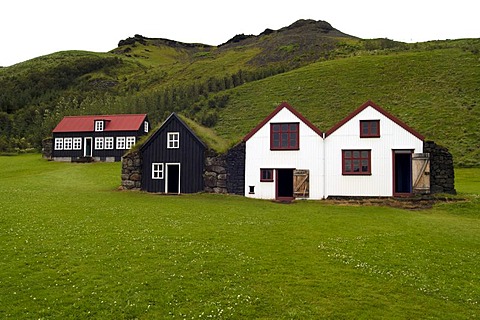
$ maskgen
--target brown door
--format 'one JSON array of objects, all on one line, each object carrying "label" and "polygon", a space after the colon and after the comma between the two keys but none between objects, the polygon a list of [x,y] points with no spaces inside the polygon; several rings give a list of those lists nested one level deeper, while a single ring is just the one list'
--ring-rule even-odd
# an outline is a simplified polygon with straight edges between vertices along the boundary
[{"label": "brown door", "polygon": [[309,196],[309,170],[294,170],[293,174],[294,176],[293,182],[294,186],[294,197],[297,198],[308,198]]},{"label": "brown door", "polygon": [[416,153],[412,155],[412,172],[413,192],[416,194],[425,194],[430,193],[430,153]]}]

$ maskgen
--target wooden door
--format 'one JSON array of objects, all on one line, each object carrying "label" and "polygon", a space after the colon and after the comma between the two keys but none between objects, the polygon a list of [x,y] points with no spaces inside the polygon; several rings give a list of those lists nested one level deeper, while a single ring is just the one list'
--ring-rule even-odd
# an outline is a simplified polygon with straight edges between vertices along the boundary
[{"label": "wooden door", "polygon": [[294,197],[297,198],[308,198],[309,196],[309,170],[294,170],[294,174],[293,172],[294,177],[293,181],[294,187]]},{"label": "wooden door", "polygon": [[412,155],[412,172],[413,192],[417,194],[423,194],[430,193],[430,153],[416,153]]}]

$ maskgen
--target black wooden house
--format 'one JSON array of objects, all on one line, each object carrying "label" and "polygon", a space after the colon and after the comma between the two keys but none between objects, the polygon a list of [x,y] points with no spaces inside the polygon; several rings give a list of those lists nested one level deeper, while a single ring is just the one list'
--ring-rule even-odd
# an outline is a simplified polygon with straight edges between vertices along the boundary
[{"label": "black wooden house", "polygon": [[150,192],[177,194],[182,193],[194,193],[204,191],[204,181],[203,177],[206,146],[190,128],[173,112],[155,133],[151,135],[140,148],[140,152],[142,155],[142,178],[141,189]]},{"label": "black wooden house", "polygon": [[135,144],[140,137],[148,133],[150,125],[148,118],[146,114],[124,114],[120,115],[102,115],[70,116],[64,117],[52,131],[53,137],[52,159],[59,161],[74,161],[78,159],[93,159],[99,161],[120,161],[123,154]]}]

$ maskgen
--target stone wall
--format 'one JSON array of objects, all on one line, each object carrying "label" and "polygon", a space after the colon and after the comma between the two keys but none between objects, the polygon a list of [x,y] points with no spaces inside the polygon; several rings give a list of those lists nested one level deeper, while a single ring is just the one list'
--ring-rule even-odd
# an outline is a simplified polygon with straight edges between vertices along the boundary
[{"label": "stone wall", "polygon": [[42,141],[42,155],[44,159],[52,159],[53,153],[53,138],[47,138],[43,140]]},{"label": "stone wall", "polygon": [[205,189],[204,187],[205,192],[214,193],[227,193],[227,174],[226,155],[219,155],[207,149],[205,159],[204,181]]},{"label": "stone wall", "polygon": [[142,170],[142,157],[140,152],[130,152],[122,157],[121,180],[122,181],[121,188],[129,190],[141,190]]},{"label": "stone wall", "polygon": [[227,170],[227,187],[228,193],[240,195],[245,195],[245,168],[246,150],[246,146],[245,142],[241,142],[232,148],[228,151],[226,156]]},{"label": "stone wall", "polygon": [[442,193],[457,194],[454,185],[454,172],[453,159],[452,155],[447,148],[441,146],[432,141],[424,141],[424,153],[430,153],[430,191],[432,194],[437,193]]}]

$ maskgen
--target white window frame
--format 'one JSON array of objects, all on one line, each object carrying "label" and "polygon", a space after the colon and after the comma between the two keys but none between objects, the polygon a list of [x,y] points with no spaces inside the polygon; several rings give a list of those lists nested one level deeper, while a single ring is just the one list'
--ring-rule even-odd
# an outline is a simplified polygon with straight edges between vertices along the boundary
[{"label": "white window frame", "polygon": [[64,150],[72,150],[73,146],[72,138],[64,138],[63,147]]},{"label": "white window frame", "polygon": [[121,150],[125,149],[126,142],[126,138],[124,137],[117,137],[116,140],[116,149],[120,149]]},{"label": "white window frame", "polygon": [[102,120],[96,120],[95,123],[95,130],[96,132],[103,131],[104,131],[104,121]]},{"label": "white window frame", "polygon": [[57,150],[63,150],[63,138],[55,138],[55,142],[54,149]]},{"label": "white window frame", "polygon": [[158,180],[163,179],[164,179],[164,164],[162,163],[152,163],[152,179]]},{"label": "white window frame", "polygon": [[126,137],[126,143],[125,145],[126,149],[129,149],[135,145],[136,141],[136,137],[134,136],[128,136],[130,137]]},{"label": "white window frame", "polygon": [[180,133],[178,132],[168,132],[167,135],[167,148],[170,149],[175,149],[179,148],[179,137]]},{"label": "white window frame", "polygon": [[76,138],[73,138],[72,146],[73,150],[81,150],[82,146],[82,138],[78,137],[74,137]]},{"label": "white window frame", "polygon": [[104,148],[104,138],[102,137],[95,137],[95,148],[93,149],[98,150],[103,150]]},{"label": "white window frame", "polygon": [[104,140],[104,149],[108,149],[109,150],[114,149],[114,138],[112,137],[105,137]]},{"label": "white window frame", "polygon": [[144,132],[147,133],[149,132],[149,125],[148,121],[144,121]]}]

